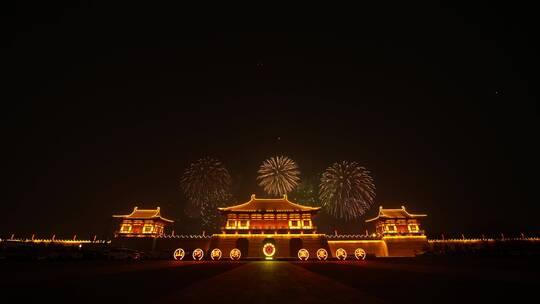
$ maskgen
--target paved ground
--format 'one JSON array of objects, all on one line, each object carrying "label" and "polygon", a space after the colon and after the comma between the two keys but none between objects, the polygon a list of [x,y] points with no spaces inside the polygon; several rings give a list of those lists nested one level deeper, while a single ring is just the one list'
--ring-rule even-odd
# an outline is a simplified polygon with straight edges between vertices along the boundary
[{"label": "paved ground", "polygon": [[429,303],[484,303],[488,302],[499,303],[520,301],[534,295],[540,281],[539,263],[532,259],[493,260],[493,259],[471,259],[422,260],[416,259],[357,261],[297,262],[275,261],[243,262],[184,262],[164,261],[123,262],[96,261],[92,262],[36,262],[0,263],[0,278],[1,302],[7,303],[11,300],[22,302],[30,300],[42,302],[71,303],[226,303]]}]

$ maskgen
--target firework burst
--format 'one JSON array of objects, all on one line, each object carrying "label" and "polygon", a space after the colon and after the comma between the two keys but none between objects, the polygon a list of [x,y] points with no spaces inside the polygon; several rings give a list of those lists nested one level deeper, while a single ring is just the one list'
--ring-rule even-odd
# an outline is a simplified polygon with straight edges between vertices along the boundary
[{"label": "firework burst", "polygon": [[375,186],[368,170],[354,162],[342,161],[334,164],[323,172],[321,179],[319,193],[320,200],[327,211],[332,215],[339,218],[349,219],[356,218],[364,214],[370,208],[374,201],[375,197]]},{"label": "firework burst", "polygon": [[228,203],[232,199],[231,190],[231,177],[229,173],[222,163],[215,159],[206,157],[198,160],[190,165],[184,172],[180,180],[181,188],[191,204],[200,210],[201,218],[203,222],[203,227],[211,228],[215,226],[218,220],[217,207]]},{"label": "firework burst", "polygon": [[260,186],[262,186],[266,193],[273,195],[280,196],[293,190],[295,186],[297,186],[300,179],[299,176],[300,172],[296,163],[291,159],[285,156],[277,156],[265,160],[258,171],[259,174],[257,178]]}]

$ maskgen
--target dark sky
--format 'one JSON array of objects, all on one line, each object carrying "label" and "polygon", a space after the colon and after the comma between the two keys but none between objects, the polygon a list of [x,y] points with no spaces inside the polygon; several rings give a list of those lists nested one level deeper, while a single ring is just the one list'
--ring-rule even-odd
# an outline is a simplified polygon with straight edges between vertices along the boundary
[{"label": "dark sky", "polygon": [[410,211],[430,214],[424,225],[429,234],[538,233],[537,173],[539,168],[537,141],[538,110],[537,99],[538,43],[530,7],[489,6],[452,8],[442,5],[357,11],[345,7],[320,13],[288,16],[257,13],[222,14],[219,18],[181,8],[101,5],[84,3],[63,7],[49,3],[2,8],[2,149],[4,185],[0,234],[81,235],[105,234],[111,223],[110,214],[128,212],[133,207],[162,207],[163,215],[176,220],[176,231],[199,232],[198,222],[184,215],[185,202],[179,187],[179,175],[190,162],[206,155],[222,159],[233,176],[236,196],[244,203],[251,193],[263,194],[254,179],[259,165],[267,157],[285,154],[296,160],[304,177],[316,175],[337,160],[355,160],[372,171],[377,188],[377,202],[364,218],[346,223],[321,217],[323,231],[363,232],[367,226],[362,221],[376,214],[377,206],[398,207],[404,202]]}]

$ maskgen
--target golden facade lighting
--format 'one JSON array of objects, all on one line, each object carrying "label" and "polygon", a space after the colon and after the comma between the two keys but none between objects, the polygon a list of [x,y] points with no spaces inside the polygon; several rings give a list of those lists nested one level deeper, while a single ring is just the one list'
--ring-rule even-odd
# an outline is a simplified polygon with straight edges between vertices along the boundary
[{"label": "golden facade lighting", "polygon": [[424,235],[424,231],[420,230],[420,219],[428,215],[422,214],[412,214],[407,211],[403,205],[400,209],[385,209],[380,205],[378,216],[374,218],[364,221],[367,222],[374,222],[377,234],[385,236],[396,235]]},{"label": "golden facade lighting", "polygon": [[281,234],[289,234],[293,231],[300,234],[309,233],[315,233],[316,227],[312,224],[312,219],[321,207],[312,207],[300,205],[289,201],[285,194],[282,198],[266,199],[257,198],[252,194],[250,201],[235,206],[218,208],[227,220],[222,228],[223,233],[234,234],[262,234],[266,233]]},{"label": "golden facade lighting", "polygon": [[119,230],[115,232],[115,237],[121,236],[122,237],[156,237],[164,235],[164,228],[174,221],[162,217],[160,211],[160,207],[153,209],[139,209],[138,207],[134,207],[133,211],[129,214],[125,215],[113,215],[113,218],[117,218],[121,220]]}]

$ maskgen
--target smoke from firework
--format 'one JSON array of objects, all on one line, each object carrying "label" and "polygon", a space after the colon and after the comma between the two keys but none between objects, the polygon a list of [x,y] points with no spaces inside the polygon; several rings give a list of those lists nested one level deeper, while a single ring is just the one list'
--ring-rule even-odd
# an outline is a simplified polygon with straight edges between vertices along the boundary
[{"label": "smoke from firework", "polygon": [[318,188],[320,180],[319,176],[315,176],[311,177],[304,177],[300,183],[288,194],[290,198],[294,200],[295,202],[303,205],[320,207],[321,205],[318,193]]},{"label": "smoke from firework", "polygon": [[319,196],[324,208],[332,215],[339,218],[349,219],[356,218],[364,214],[371,206],[374,202],[375,196],[375,186],[368,170],[354,162],[343,161],[334,164],[323,172],[320,183]]}]

